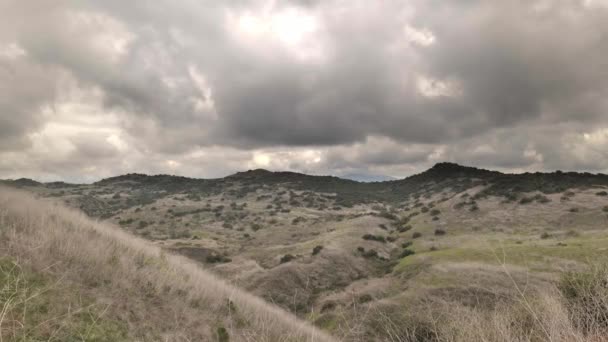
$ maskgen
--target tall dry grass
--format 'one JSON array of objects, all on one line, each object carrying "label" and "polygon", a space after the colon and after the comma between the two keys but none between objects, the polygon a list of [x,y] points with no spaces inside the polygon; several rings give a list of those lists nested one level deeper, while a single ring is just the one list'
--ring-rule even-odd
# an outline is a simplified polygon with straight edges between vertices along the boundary
[{"label": "tall dry grass", "polygon": [[608,341],[608,268],[604,265],[589,265],[587,269],[562,274],[559,281],[555,284],[521,291],[515,281],[511,284],[515,289],[509,297],[499,299],[488,307],[484,306],[474,307],[463,305],[456,300],[427,297],[405,312],[387,314],[381,310],[376,310],[375,323],[383,332],[384,340],[395,342],[414,342],[423,341],[446,342],[601,342]]},{"label": "tall dry grass", "polygon": [[282,310],[221,280],[186,258],[166,253],[159,248],[107,224],[94,221],[79,212],[16,190],[0,188],[0,257],[8,256],[31,269],[51,275],[68,286],[80,289],[107,306],[104,315],[127,325],[130,340],[151,341],[155,340],[170,341],[241,341],[333,341],[333,338]]}]

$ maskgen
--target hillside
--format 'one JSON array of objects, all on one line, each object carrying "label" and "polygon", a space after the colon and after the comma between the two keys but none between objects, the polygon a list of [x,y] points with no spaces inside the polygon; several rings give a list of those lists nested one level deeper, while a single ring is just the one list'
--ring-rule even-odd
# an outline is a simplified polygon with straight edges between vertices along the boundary
[{"label": "hillside", "polygon": [[[345,341],[586,341],[587,335],[571,322],[570,307],[559,285],[564,274],[584,272],[605,262],[608,245],[608,175],[563,172],[510,174],[441,162],[425,172],[400,180],[364,183],[327,176],[313,176],[295,173],[252,170],[217,179],[197,179],[164,175],[151,176],[132,174],[105,179],[93,184],[44,184],[33,181],[4,182],[68,205],[143,238],[164,252],[181,254],[194,262],[192,267],[201,267],[288,311]],[[536,323],[501,337],[499,324],[514,325],[531,319]],[[546,335],[547,325],[560,323],[561,327],[550,340]],[[466,322],[456,319],[462,315],[472,318]],[[441,334],[456,334],[450,338],[437,338]],[[457,329],[467,326],[469,335]]]},{"label": "hillside", "polygon": [[144,341],[331,341],[332,339],[283,311],[218,279],[187,259],[163,252],[161,249],[103,223],[95,222],[76,212],[21,192],[0,188],[0,340],[9,341]]}]

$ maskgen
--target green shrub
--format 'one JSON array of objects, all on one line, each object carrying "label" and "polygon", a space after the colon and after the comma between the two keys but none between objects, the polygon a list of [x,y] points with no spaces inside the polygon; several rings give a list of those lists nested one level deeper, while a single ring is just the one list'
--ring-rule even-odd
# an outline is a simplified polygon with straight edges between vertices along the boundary
[{"label": "green shrub", "polygon": [[378,254],[376,250],[372,249],[371,250],[363,251],[363,256],[366,258],[371,258],[378,257]]},{"label": "green shrub", "polygon": [[430,213],[431,216],[436,216],[440,214],[441,212],[441,211],[437,209],[433,209]]},{"label": "green shrub", "polygon": [[209,255],[207,255],[205,259],[207,263],[224,263],[233,261],[229,258],[219,254],[213,253]]},{"label": "green shrub", "polygon": [[227,329],[222,326],[220,327],[218,327],[216,333],[217,338],[217,342],[229,342],[229,335]]},{"label": "green shrub", "polygon": [[434,235],[438,236],[442,236],[446,234],[446,231],[442,229],[437,229],[434,231]]},{"label": "green shrub", "polygon": [[415,254],[415,252],[413,250],[405,248],[402,252],[401,252],[399,257],[402,258],[404,258],[411,255]]},{"label": "green shrub", "polygon": [[362,238],[365,240],[377,241],[378,242],[385,243],[386,241],[385,237],[384,236],[368,234],[364,234]]},{"label": "green shrub", "polygon": [[408,231],[412,229],[412,226],[410,225],[405,225],[407,226],[402,226],[397,229],[399,233],[400,232],[404,232]]},{"label": "green shrub", "polygon": [[412,238],[415,239],[419,238],[423,235],[419,232],[415,232],[412,234]]},{"label": "green shrub", "polygon": [[313,256],[319,254],[324,247],[320,245],[318,245],[314,247],[312,253]]},{"label": "green shrub", "polygon": [[296,257],[294,255],[290,254],[285,254],[285,255],[281,257],[280,262],[281,264],[289,262],[295,259]]},{"label": "green shrub", "polygon": [[412,246],[413,242],[411,241],[405,241],[407,242],[403,242],[401,245],[402,248],[407,248],[411,246]]}]

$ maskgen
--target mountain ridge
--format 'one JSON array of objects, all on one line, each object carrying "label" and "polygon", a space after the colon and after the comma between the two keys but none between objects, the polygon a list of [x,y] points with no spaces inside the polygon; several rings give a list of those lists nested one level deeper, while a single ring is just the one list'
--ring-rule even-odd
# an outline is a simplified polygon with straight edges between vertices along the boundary
[{"label": "mountain ridge", "polygon": [[[214,181],[230,179],[267,179],[271,177],[283,178],[296,177],[306,177],[315,178],[336,179],[364,184],[371,182],[357,180],[345,177],[330,175],[314,175],[301,172],[287,171],[273,171],[261,168],[235,172],[224,177],[212,178],[203,178],[166,174],[127,173],[120,175],[103,178],[90,184],[108,184],[114,182],[142,182],[149,183],[152,181],[165,181],[169,179],[176,180],[183,182],[206,181]],[[543,171],[515,173],[509,173],[450,162],[438,162],[428,169],[419,173],[411,175],[406,177],[387,180],[373,181],[370,183],[391,183],[405,181],[409,179],[432,176],[436,177],[473,176],[485,177],[500,176],[508,176],[513,177],[530,175],[543,176],[564,176],[608,177],[605,173],[598,173],[554,170],[556,171]],[[0,182],[11,183],[21,186],[56,185],[75,185],[81,183],[70,183],[61,181],[45,182],[40,182],[30,178],[21,178],[17,179],[8,179],[0,180]]]}]

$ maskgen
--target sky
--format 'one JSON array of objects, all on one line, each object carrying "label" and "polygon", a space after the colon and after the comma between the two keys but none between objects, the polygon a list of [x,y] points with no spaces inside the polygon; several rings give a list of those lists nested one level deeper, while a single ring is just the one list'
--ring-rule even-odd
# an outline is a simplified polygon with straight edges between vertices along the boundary
[{"label": "sky", "polygon": [[87,182],[131,172],[213,178],[244,170],[260,168],[352,177],[402,177],[422,171],[441,160],[510,172],[562,170],[608,172],[608,0],[282,0],[158,0],[152,1],[96,0],[0,0],[0,178],[28,177],[43,181]]}]

